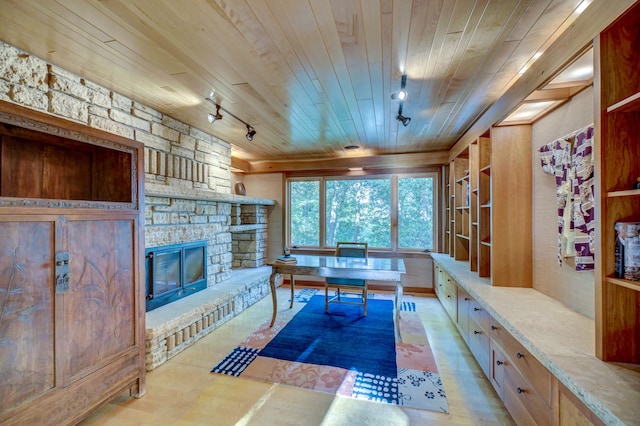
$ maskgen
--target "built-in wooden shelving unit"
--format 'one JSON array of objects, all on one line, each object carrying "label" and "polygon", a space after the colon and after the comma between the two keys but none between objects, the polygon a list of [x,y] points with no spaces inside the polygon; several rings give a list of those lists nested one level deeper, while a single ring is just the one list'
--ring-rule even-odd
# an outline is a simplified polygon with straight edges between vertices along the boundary
[{"label": "built-in wooden shelving unit", "polygon": [[640,282],[614,277],[614,227],[616,222],[640,222],[640,190],[632,189],[632,185],[640,175],[640,51],[637,46],[640,42],[640,4],[636,4],[596,38],[595,42],[600,71],[599,87],[595,88],[601,102],[597,106],[599,113],[596,122],[596,129],[600,134],[600,142],[596,152],[597,163],[596,176],[599,181],[597,236],[598,246],[596,264],[596,352],[598,357],[606,361],[640,364]]}]

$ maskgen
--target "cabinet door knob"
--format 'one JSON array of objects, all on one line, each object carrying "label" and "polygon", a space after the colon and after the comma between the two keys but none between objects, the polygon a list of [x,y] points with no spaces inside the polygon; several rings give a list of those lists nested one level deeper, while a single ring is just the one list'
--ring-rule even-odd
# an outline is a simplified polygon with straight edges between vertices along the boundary
[{"label": "cabinet door knob", "polygon": [[522,388],[518,387],[517,388],[516,390],[518,394],[521,394],[526,392],[526,390]]},{"label": "cabinet door knob", "polygon": [[480,334],[483,332],[476,330],[474,330],[473,333],[476,334]]},{"label": "cabinet door knob", "polygon": [[496,360],[496,364],[499,365],[499,366],[504,364],[505,363],[499,360]]},{"label": "cabinet door knob", "polygon": [[493,326],[495,325],[491,325],[491,330],[496,330],[499,328],[495,326]]},{"label": "cabinet door knob", "polygon": [[482,309],[480,308],[474,307],[474,311],[479,311]]},{"label": "cabinet door knob", "polygon": [[469,301],[470,299],[466,297],[464,297],[464,298],[465,301]]},{"label": "cabinet door knob", "polygon": [[525,355],[519,352],[518,353],[517,351],[516,356],[518,359],[524,358]]}]

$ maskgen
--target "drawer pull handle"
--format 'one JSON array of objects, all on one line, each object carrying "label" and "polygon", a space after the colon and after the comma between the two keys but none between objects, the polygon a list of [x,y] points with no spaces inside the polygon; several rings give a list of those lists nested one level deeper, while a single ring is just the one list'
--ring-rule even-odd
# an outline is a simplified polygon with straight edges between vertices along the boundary
[{"label": "drawer pull handle", "polygon": [[516,355],[517,358],[520,359],[524,358],[525,355],[519,352],[517,352]]},{"label": "drawer pull handle", "polygon": [[504,362],[499,360],[497,360],[496,362],[497,366],[498,364],[499,366],[504,364]]},{"label": "drawer pull handle", "polygon": [[480,308],[474,307],[474,311],[479,311],[482,309]]},{"label": "drawer pull handle", "polygon": [[526,392],[526,390],[522,388],[518,387],[517,386],[517,390],[516,388],[518,394],[521,394]]},{"label": "drawer pull handle", "polygon": [[495,326],[493,326],[495,325],[491,325],[491,330],[496,330],[499,328]]},{"label": "drawer pull handle", "polygon": [[474,330],[474,334],[482,334],[482,332],[480,331]]}]

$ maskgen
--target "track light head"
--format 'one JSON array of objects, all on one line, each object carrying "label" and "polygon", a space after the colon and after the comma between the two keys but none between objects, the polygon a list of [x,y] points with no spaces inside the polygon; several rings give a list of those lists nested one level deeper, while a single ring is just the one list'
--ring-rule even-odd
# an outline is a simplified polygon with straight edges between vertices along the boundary
[{"label": "track light head", "polygon": [[211,122],[211,124],[218,120],[222,119],[223,117],[220,113],[220,106],[216,104],[216,114],[210,113],[209,112],[207,117],[210,124]]},{"label": "track light head", "polygon": [[392,93],[391,98],[391,99],[396,100],[402,101],[406,100],[407,96],[407,92],[405,89],[401,89],[400,91],[396,93]]},{"label": "track light head", "polygon": [[402,75],[401,80],[401,90],[395,93],[392,93],[391,98],[391,99],[396,100],[396,99],[402,102],[407,99],[408,93],[406,89],[405,90],[406,85],[407,77],[406,75]]},{"label": "track light head", "polygon": [[405,127],[408,126],[411,120],[411,118],[410,117],[406,117],[401,114],[397,114],[399,115],[395,118],[402,123]]},{"label": "track light head", "polygon": [[256,133],[255,129],[254,129],[249,125],[247,125],[247,131],[246,136],[247,140],[252,141],[253,141],[254,137]]}]

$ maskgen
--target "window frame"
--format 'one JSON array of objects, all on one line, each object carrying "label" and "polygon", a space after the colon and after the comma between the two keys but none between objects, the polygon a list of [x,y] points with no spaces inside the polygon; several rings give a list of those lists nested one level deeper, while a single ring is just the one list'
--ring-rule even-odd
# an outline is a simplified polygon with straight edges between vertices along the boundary
[{"label": "window frame", "polygon": [[[432,170],[423,171],[390,172],[382,173],[351,174],[299,175],[292,174],[285,177],[285,219],[284,240],[286,245],[297,251],[327,251],[335,249],[335,245],[331,246],[326,245],[326,182],[332,180],[359,180],[386,179],[390,180],[391,189],[390,212],[390,247],[371,247],[372,251],[386,252],[419,253],[436,251],[439,243],[439,228],[438,205],[440,172]],[[399,180],[403,178],[432,178],[432,209],[433,213],[432,228],[432,247],[428,249],[420,248],[398,248],[399,228]],[[319,246],[292,246],[291,241],[291,182],[299,182],[302,181],[319,181],[319,221],[318,225],[319,233]]]}]

